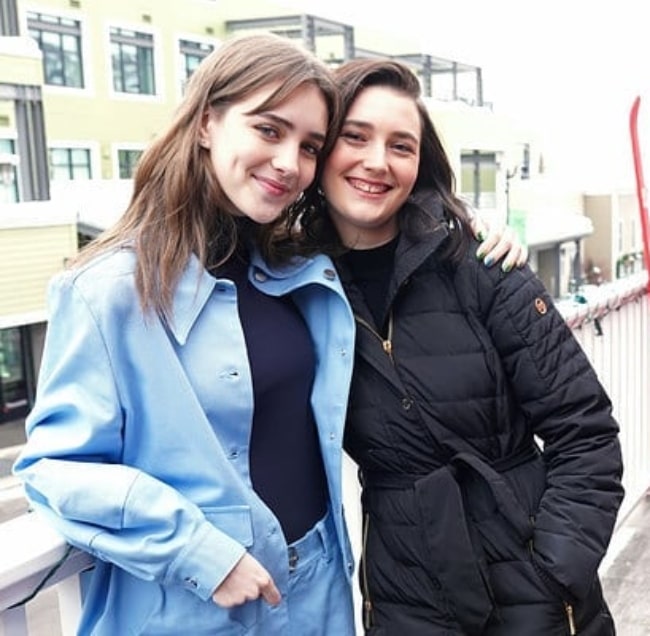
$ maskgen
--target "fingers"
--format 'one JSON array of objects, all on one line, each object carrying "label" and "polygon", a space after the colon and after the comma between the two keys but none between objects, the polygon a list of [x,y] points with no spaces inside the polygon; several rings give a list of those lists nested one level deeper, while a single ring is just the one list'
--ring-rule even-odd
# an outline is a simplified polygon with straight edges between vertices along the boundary
[{"label": "fingers", "polygon": [[477,240],[482,241],[488,234],[488,227],[484,220],[477,215],[472,215],[469,220],[471,230]]},{"label": "fingers", "polygon": [[253,557],[249,554],[245,554],[217,588],[212,596],[213,601],[218,605],[225,608],[230,608],[261,597],[271,605],[278,605],[281,600],[281,595],[268,571]]},{"label": "fingers", "polygon": [[267,584],[261,588],[261,594],[264,599],[268,604],[273,605],[278,605],[281,601],[281,595],[273,580],[272,580],[270,576]]},{"label": "fingers", "polygon": [[489,267],[500,261],[502,270],[506,272],[509,271],[514,267],[520,267],[524,266],[528,258],[528,250],[526,246],[521,243],[513,229],[509,227],[505,227],[498,229],[490,229],[489,234],[481,244],[476,253],[477,258]]}]

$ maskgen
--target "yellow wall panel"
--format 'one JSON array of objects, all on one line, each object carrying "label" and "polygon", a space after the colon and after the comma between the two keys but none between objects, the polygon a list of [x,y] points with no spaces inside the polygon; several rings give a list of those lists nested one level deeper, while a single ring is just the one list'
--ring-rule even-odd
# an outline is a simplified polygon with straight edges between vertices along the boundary
[{"label": "yellow wall panel", "polygon": [[24,314],[46,310],[46,291],[47,285],[52,276],[63,269],[65,260],[76,254],[76,226],[71,225],[0,228],[0,315]]}]

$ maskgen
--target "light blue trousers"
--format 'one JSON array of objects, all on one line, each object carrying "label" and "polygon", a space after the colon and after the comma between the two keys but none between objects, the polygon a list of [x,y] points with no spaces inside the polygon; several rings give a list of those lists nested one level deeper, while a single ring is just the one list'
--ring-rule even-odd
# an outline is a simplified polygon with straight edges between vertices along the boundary
[{"label": "light blue trousers", "polygon": [[354,613],[351,586],[347,578],[331,515],[328,515],[319,522],[302,538],[289,546],[289,565],[290,573],[288,599],[289,630],[285,636],[354,636]]}]

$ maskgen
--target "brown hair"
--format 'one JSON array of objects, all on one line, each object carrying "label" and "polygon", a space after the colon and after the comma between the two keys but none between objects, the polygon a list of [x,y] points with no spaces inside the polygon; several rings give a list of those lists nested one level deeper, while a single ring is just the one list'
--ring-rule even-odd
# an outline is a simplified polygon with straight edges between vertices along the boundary
[{"label": "brown hair", "polygon": [[[342,104],[342,122],[356,99],[364,89],[372,86],[389,87],[412,99],[418,111],[422,129],[418,173],[412,194],[425,190],[435,192],[443,208],[445,217],[450,223],[452,230],[469,222],[465,205],[455,194],[455,177],[442,143],[422,98],[420,81],[407,65],[391,59],[356,59],[344,63],[333,72],[339,90]],[[323,224],[323,215],[328,215],[323,200],[304,217],[305,230],[312,239],[316,238],[329,250],[340,251],[341,244],[332,233],[333,227],[326,219]],[[429,229],[433,229],[439,224],[427,215],[399,214],[399,222],[402,230],[416,236]],[[444,253],[455,259],[465,250],[467,243],[466,232],[452,231],[449,244]]]},{"label": "brown hair", "polygon": [[273,223],[255,228],[257,245],[269,263],[280,263],[307,248],[298,243],[293,228],[304,206],[311,205],[324,158],[332,145],[340,111],[337,91],[328,68],[313,55],[287,39],[269,34],[257,34],[229,39],[205,58],[190,78],[184,98],[168,128],[147,148],[139,160],[134,178],[134,191],[127,209],[116,224],[87,246],[76,263],[88,262],[98,252],[128,244],[133,245],[137,258],[135,279],[143,310],[152,309],[167,316],[176,282],[193,252],[204,265],[210,256],[216,260],[209,265],[216,266],[226,260],[235,250],[238,238],[236,219],[227,211],[232,207],[217,180],[208,153],[198,145],[203,114],[208,107],[222,108],[245,99],[254,92],[271,84],[280,84],[259,109],[271,108],[285,100],[306,83],[312,83],[320,89],[328,109],[328,138],[317,164],[316,178],[299,199]]}]

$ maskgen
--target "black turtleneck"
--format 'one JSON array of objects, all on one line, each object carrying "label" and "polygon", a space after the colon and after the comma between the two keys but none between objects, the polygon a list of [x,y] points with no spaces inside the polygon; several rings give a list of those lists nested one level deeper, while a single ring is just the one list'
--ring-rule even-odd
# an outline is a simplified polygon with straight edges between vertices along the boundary
[{"label": "black turtleneck", "polygon": [[399,235],[387,243],[371,249],[355,249],[347,252],[340,258],[350,272],[352,280],[362,293],[369,309],[375,321],[375,325],[381,332],[383,328],[384,314],[389,285],[393,273],[395,253],[399,239]]}]

